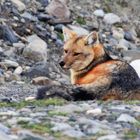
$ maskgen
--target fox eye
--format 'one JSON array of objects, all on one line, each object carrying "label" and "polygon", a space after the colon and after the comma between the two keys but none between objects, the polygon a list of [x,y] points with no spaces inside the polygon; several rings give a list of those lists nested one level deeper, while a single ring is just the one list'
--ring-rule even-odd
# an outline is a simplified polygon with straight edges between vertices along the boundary
[{"label": "fox eye", "polygon": [[69,50],[64,50],[65,53],[69,52],[67,51]]},{"label": "fox eye", "polygon": [[81,54],[82,53],[75,53],[72,55],[77,56]]}]

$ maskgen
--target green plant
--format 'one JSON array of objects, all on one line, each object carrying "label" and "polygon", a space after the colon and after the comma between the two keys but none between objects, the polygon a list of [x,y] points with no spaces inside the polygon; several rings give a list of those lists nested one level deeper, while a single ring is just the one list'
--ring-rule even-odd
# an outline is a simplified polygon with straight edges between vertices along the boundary
[{"label": "green plant", "polygon": [[82,17],[78,16],[76,19],[76,22],[81,25],[85,25],[86,23],[85,19]]}]

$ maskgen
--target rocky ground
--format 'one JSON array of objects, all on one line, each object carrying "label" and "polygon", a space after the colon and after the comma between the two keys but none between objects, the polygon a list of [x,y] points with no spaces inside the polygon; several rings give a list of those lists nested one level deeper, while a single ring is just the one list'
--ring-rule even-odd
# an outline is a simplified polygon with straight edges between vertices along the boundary
[{"label": "rocky ground", "polygon": [[140,140],[140,101],[119,101],[105,102],[97,101],[75,102],[67,102],[61,99],[54,99],[26,101],[28,97],[35,96],[39,87],[48,84],[70,84],[68,72],[63,71],[58,64],[62,54],[63,42],[62,27],[66,26],[81,34],[87,34],[91,31],[96,30],[100,30],[100,37],[108,52],[113,58],[117,58],[125,60],[129,62],[136,59],[140,59],[140,0],[115,0],[117,1],[109,0],[41,0],[1,0],[0,3],[0,119],[0,140],[73,140],[77,139],[82,140]]}]

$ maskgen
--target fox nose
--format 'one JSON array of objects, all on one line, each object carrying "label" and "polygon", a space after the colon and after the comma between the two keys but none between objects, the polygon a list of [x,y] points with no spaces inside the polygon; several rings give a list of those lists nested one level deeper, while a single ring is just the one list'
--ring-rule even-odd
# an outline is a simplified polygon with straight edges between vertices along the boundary
[{"label": "fox nose", "polygon": [[64,61],[60,61],[59,65],[62,67],[64,67],[65,63]]}]

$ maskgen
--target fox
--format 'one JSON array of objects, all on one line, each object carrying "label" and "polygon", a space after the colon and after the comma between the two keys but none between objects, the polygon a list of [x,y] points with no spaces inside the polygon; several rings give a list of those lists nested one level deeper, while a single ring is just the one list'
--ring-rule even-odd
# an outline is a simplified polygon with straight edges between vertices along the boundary
[{"label": "fox", "polygon": [[[50,87],[45,89],[45,91],[51,90],[54,96],[60,96],[68,100],[92,100],[96,99],[103,100],[140,100],[140,79],[138,75],[131,65],[126,62],[122,60],[116,59],[111,58],[107,52],[103,44],[100,40],[99,34],[96,30],[92,32],[87,35],[79,35],[75,32],[65,27],[63,29],[64,41],[63,54],[62,59],[59,64],[62,68],[66,70],[70,70],[70,81],[73,86],[72,88],[60,87],[53,87],[53,91]],[[46,94],[43,89],[39,90],[38,98],[44,98]],[[54,93],[55,89],[56,88],[57,93]],[[49,94],[48,97],[52,95]]]}]

